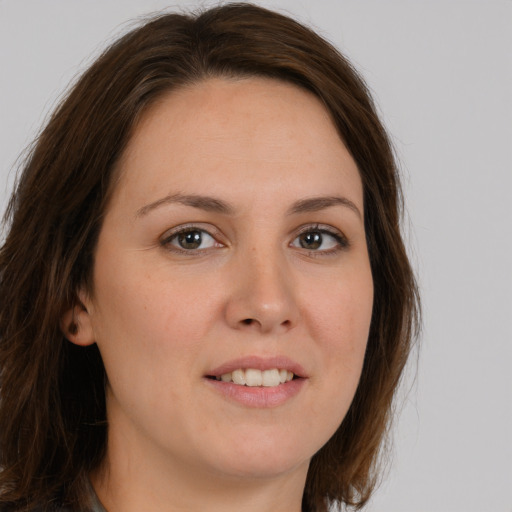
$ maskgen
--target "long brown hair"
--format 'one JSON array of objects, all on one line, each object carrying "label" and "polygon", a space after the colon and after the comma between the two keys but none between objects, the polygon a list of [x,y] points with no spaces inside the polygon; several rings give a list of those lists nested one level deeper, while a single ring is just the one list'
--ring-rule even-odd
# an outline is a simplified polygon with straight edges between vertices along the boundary
[{"label": "long brown hair", "polygon": [[151,103],[170,90],[212,77],[264,76],[290,82],[315,94],[329,111],[343,141],[358,166],[364,189],[364,218],[375,292],[368,345],[361,379],[351,407],[337,432],[311,460],[303,501],[303,511],[325,511],[332,505],[361,507],[368,500],[377,478],[376,463],[389,422],[393,397],[417,330],[419,305],[417,289],[400,234],[402,202],[398,175],[392,149],[364,82],[336,49],[309,29],[287,17],[250,4],[228,4],[196,15],[162,14],[124,36],[106,50],[83,75],[51,117],[29,155],[7,209],[5,220],[9,229],[0,253],[0,504],[8,509],[27,510],[37,506],[50,510],[52,504],[87,505],[87,475],[102,462],[106,448],[105,371],[96,346],[81,348],[67,342],[58,325],[63,311],[78,304],[77,291],[81,286],[90,289],[95,245],[114,180],[114,167],[127,143],[136,120]]}]

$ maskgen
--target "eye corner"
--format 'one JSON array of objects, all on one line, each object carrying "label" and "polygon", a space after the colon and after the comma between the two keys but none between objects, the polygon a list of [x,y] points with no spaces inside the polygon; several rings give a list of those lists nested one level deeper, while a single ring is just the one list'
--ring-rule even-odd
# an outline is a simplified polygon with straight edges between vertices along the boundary
[{"label": "eye corner", "polygon": [[290,242],[290,246],[316,257],[334,255],[342,251],[347,250],[350,246],[350,242],[347,236],[340,230],[329,225],[315,223],[303,226],[296,232],[292,241]]},{"label": "eye corner", "polygon": [[210,250],[225,247],[225,243],[219,240],[221,237],[218,231],[211,226],[206,226],[198,224],[184,224],[167,231],[159,238],[159,245],[169,252],[191,256],[202,254]]}]

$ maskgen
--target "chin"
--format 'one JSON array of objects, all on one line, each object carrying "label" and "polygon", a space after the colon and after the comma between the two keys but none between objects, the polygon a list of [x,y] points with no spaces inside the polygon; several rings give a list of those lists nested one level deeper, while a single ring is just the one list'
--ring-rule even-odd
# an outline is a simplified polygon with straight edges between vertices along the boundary
[{"label": "chin", "polygon": [[[309,446],[310,438],[307,445],[304,441],[307,437],[283,436],[264,435],[260,433],[253,436],[244,436],[236,441],[232,440],[227,448],[228,452],[216,454],[212,463],[217,465],[218,470],[235,478],[272,479],[300,469],[306,472],[311,458],[321,446]],[[223,459],[223,468],[219,468],[219,463]]]},{"label": "chin", "polygon": [[241,458],[226,465],[223,472],[224,474],[233,478],[244,480],[274,480],[286,475],[303,469],[305,474],[309,465],[310,459],[298,460],[296,456],[292,459],[287,459],[281,458],[278,460],[259,456],[252,459],[241,460]]}]

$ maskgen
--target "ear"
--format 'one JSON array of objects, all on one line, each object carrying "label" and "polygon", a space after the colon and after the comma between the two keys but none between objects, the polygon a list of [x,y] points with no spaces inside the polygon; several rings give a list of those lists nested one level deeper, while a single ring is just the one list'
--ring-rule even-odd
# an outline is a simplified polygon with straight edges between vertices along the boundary
[{"label": "ear", "polygon": [[61,331],[68,340],[73,343],[80,346],[88,346],[95,343],[95,338],[90,315],[88,310],[80,299],[77,304],[63,313],[61,317],[60,324]]}]

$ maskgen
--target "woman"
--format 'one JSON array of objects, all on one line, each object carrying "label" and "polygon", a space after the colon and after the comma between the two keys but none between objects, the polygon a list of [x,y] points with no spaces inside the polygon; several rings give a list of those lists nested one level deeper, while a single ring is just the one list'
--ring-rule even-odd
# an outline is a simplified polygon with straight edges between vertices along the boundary
[{"label": "woman", "polygon": [[417,291],[399,231],[400,188],[390,145],[364,84],[345,59],[317,35],[287,17],[244,3],[210,9],[199,16],[163,15],[121,38],[90,67],[54,114],[35,145],[8,208],[9,232],[0,254],[1,313],[0,500],[6,510],[159,510],[236,509],[326,511],[332,505],[362,507],[376,484],[378,454],[389,421],[391,404],[417,324]]}]

